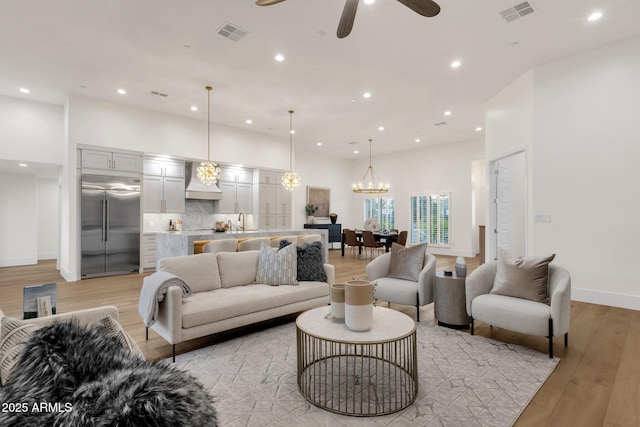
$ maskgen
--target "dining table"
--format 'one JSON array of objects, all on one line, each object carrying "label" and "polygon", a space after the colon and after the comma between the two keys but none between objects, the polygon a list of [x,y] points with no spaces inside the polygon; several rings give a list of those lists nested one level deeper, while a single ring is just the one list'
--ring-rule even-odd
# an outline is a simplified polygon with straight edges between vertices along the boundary
[{"label": "dining table", "polygon": [[[373,234],[376,241],[384,242],[385,252],[389,252],[392,243],[397,241],[399,233],[398,232],[380,231],[374,231]],[[341,246],[341,255],[344,256],[345,252],[345,246],[346,236],[343,229],[342,233]],[[354,230],[359,241],[362,241],[362,230]],[[362,246],[358,246],[359,254],[360,256],[362,251]]]}]

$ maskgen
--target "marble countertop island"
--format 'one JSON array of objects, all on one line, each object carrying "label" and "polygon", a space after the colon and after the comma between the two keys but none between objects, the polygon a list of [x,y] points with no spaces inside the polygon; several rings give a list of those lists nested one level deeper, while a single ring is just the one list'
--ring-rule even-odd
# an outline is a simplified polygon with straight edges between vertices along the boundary
[{"label": "marble countertop island", "polygon": [[285,236],[292,236],[314,234],[320,234],[325,254],[325,260],[328,260],[328,231],[323,229],[282,229],[280,230],[258,230],[236,231],[216,232],[212,230],[199,230],[175,232],[158,232],[156,235],[156,260],[169,257],[188,255],[194,254],[194,242],[202,240],[243,239],[251,238]]}]

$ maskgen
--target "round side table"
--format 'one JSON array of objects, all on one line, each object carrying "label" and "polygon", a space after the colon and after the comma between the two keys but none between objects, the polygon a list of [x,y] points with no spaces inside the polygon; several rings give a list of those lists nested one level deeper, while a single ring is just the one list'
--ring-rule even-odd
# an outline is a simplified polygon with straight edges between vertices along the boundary
[{"label": "round side table", "polygon": [[296,319],[297,341],[297,375],[299,391],[309,402],[323,409],[339,414],[355,416],[373,416],[389,414],[404,409],[416,399],[418,388],[416,332],[415,321],[401,312],[381,307],[374,307],[373,324],[369,331],[355,332],[348,329],[343,321],[329,317],[330,307],[320,307],[303,313]]},{"label": "round side table", "polygon": [[445,276],[443,271],[436,272],[434,312],[439,325],[459,329],[466,328],[470,325],[471,318],[467,315],[466,308],[465,278],[459,277],[453,271],[453,276]]}]

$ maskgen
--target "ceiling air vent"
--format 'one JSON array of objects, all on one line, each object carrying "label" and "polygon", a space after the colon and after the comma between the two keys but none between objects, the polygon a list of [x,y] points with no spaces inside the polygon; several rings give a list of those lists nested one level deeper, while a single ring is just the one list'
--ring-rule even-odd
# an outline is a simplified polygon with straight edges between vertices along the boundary
[{"label": "ceiling air vent", "polygon": [[153,90],[148,92],[148,95],[155,96],[161,98],[167,98],[168,96],[168,94],[157,91],[153,91]]},{"label": "ceiling air vent", "polygon": [[248,34],[248,31],[244,30],[239,27],[227,22],[222,27],[218,29],[217,34],[234,41],[238,41]]},{"label": "ceiling air vent", "polygon": [[532,3],[528,1],[526,1],[504,10],[500,12],[501,16],[507,23],[530,14],[534,12],[534,7]]},{"label": "ceiling air vent", "polygon": [[434,122],[434,126],[440,127],[443,126],[447,125],[447,122],[443,121],[435,123]]}]

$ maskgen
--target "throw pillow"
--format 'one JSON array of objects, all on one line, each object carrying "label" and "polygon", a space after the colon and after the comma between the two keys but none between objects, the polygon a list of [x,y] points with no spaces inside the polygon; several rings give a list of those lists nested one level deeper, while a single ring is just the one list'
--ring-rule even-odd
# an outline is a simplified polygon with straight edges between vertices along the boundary
[{"label": "throw pillow", "polygon": [[276,252],[267,244],[263,242],[261,246],[258,264],[258,270],[255,282],[275,286],[280,285],[297,285],[296,276],[297,265],[296,246],[292,245],[287,246]]},{"label": "throw pillow", "polygon": [[305,244],[302,248],[298,247],[297,250],[297,281],[310,281],[327,282],[327,277],[324,269],[322,247],[322,242],[314,242]]},{"label": "throw pillow", "polygon": [[21,320],[9,317],[2,317],[0,331],[0,385],[5,385],[11,372],[18,361],[20,353],[26,342],[31,336],[41,326],[31,323],[26,323]]},{"label": "throw pillow", "polygon": [[414,246],[406,247],[398,244],[394,242],[391,247],[389,270],[387,277],[395,278],[413,281],[418,281],[419,275],[423,268],[424,258],[427,245],[426,243]]},{"label": "throw pillow", "polygon": [[548,267],[554,258],[555,254],[545,257],[532,257],[516,258],[504,251],[500,251],[496,275],[493,287],[490,293],[526,299],[549,304],[548,293]]},{"label": "throw pillow", "polygon": [[122,327],[117,321],[110,316],[105,316],[96,322],[96,328],[108,337],[116,339],[124,348],[129,349],[132,353],[141,358],[145,359],[144,355],[134,340]]},{"label": "throw pillow", "polygon": [[291,245],[291,242],[288,240],[284,239],[279,241],[279,250],[282,249],[287,246]]}]

